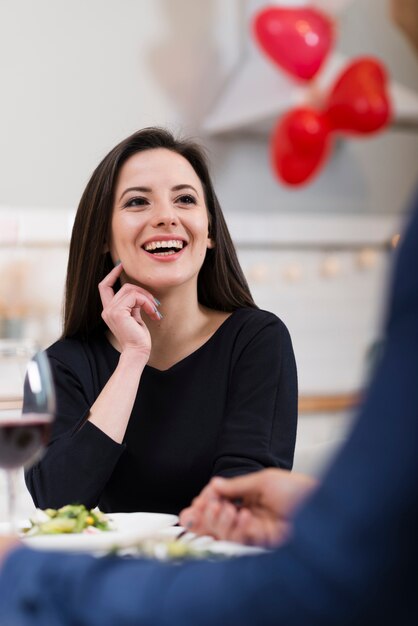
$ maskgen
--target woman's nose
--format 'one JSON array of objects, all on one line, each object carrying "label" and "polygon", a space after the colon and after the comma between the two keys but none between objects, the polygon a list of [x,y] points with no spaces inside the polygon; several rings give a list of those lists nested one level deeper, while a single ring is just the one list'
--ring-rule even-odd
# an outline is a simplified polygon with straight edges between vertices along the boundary
[{"label": "woman's nose", "polygon": [[153,224],[155,227],[171,225],[177,225],[179,220],[177,213],[174,207],[169,203],[164,202],[159,204],[155,208],[153,219]]}]

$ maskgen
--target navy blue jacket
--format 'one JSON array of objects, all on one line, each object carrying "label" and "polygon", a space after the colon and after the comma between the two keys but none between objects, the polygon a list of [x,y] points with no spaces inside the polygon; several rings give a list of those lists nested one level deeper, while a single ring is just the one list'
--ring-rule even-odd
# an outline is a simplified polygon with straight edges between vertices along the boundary
[{"label": "navy blue jacket", "polygon": [[59,556],[19,548],[7,559],[0,580],[0,624],[18,626],[67,624],[111,626],[131,624],[182,625],[237,625],[328,626],[390,624],[401,626],[418,624],[418,206],[399,256],[389,309],[385,347],[364,403],[350,437],[325,477],[322,485],[301,510],[296,519],[293,538],[287,545],[269,554],[215,563],[201,562],[179,566],[141,560],[97,559],[87,556]]}]

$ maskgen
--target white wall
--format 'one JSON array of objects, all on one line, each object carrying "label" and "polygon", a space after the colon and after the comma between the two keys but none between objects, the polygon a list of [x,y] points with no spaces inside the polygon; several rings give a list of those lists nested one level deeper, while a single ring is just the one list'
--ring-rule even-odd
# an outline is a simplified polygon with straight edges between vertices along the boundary
[{"label": "white wall", "polygon": [[[227,56],[236,27],[233,23],[235,2],[223,3],[204,0],[71,0],[0,0],[0,204],[9,206],[68,207],[76,206],[86,180],[100,159],[118,140],[144,125],[188,126],[194,110],[201,109],[206,84],[208,91],[219,66]],[[218,20],[221,3],[224,7],[222,19]]]},{"label": "white wall", "polygon": [[[139,127],[154,124],[165,125],[198,134],[198,122],[210,107],[249,37],[243,18],[246,0],[71,0],[0,0],[0,206],[75,207],[92,168],[114,143]],[[253,195],[258,204],[300,211],[381,210],[388,212],[397,211],[408,194],[417,171],[418,153],[416,135],[392,133],[378,138],[352,142],[340,150],[338,156],[315,185],[302,192],[285,192],[273,179],[267,164],[267,137],[209,142],[220,193],[227,211],[254,210]],[[340,16],[338,48],[353,55],[365,52],[377,52],[389,65],[395,77],[418,89],[418,73],[410,52],[387,21],[384,0],[357,0]],[[246,185],[241,189],[244,168],[251,168],[253,183],[250,198]]]}]

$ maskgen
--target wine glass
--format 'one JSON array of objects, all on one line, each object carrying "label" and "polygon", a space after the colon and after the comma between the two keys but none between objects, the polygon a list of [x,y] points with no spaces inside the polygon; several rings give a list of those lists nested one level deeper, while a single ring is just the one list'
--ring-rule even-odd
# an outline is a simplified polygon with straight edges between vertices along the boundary
[{"label": "wine glass", "polygon": [[12,532],[17,532],[17,526],[15,514],[16,504],[16,481],[18,470],[24,466],[28,466],[38,460],[49,439],[51,426],[55,411],[55,393],[48,359],[44,352],[38,351],[27,363],[24,381],[24,401],[22,410],[14,408],[0,412],[0,468],[6,470],[7,476],[8,516],[9,527]]}]

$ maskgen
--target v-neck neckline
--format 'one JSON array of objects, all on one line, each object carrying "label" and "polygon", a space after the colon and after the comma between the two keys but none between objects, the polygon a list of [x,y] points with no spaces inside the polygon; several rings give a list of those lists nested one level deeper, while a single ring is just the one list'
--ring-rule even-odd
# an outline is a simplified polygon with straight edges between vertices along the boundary
[{"label": "v-neck neckline", "polygon": [[[162,369],[156,368],[147,364],[145,366],[144,371],[146,370],[160,374],[164,374],[169,373],[189,360],[199,353],[212,343],[212,342],[222,331],[228,324],[228,323],[240,309],[235,309],[218,327],[206,341],[190,353],[169,367],[170,368]],[[115,348],[105,334],[105,342],[110,347],[111,351],[119,357],[121,353]]]}]

